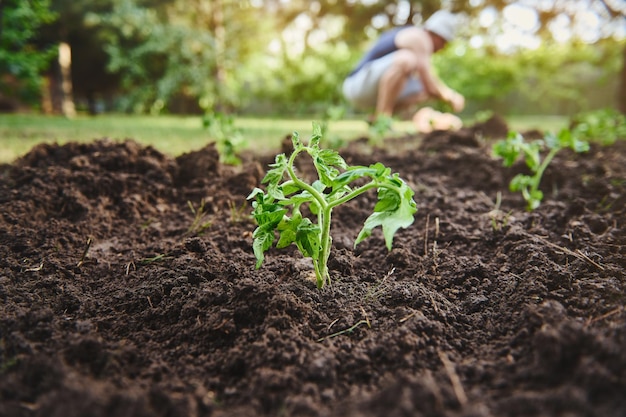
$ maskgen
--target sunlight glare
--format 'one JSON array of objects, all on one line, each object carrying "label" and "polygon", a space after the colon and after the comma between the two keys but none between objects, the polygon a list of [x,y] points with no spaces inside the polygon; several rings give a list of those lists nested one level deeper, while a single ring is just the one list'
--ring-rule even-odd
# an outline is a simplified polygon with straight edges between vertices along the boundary
[{"label": "sunlight glare", "polygon": [[572,33],[570,27],[571,22],[568,16],[562,14],[557,16],[548,24],[548,28],[556,42],[564,43],[570,40]]},{"label": "sunlight glare", "polygon": [[495,8],[490,6],[481,11],[481,12],[478,19],[481,26],[486,28],[491,26],[495,23],[497,16],[497,12]]},{"label": "sunlight glare", "polygon": [[533,32],[539,27],[539,21],[537,13],[534,9],[515,3],[513,3],[505,7],[503,11],[503,15],[507,21],[511,23],[518,28],[524,31]]},{"label": "sunlight glare", "polygon": [[475,35],[471,37],[469,41],[469,45],[473,48],[478,49],[483,47],[485,43],[483,37],[478,35]]},{"label": "sunlight glare", "polygon": [[576,13],[575,24],[575,31],[580,34],[580,38],[585,42],[590,43],[596,42],[600,36],[600,20],[597,14],[591,11],[580,10]]}]

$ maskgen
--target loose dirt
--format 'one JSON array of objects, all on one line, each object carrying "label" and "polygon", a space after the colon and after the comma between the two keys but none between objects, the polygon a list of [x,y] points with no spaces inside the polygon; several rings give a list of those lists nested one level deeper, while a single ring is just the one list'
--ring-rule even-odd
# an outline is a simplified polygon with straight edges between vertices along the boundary
[{"label": "loose dirt", "polygon": [[241,167],[221,166],[214,145],[175,159],[132,141],[98,140],[88,144],[41,145],[0,171],[0,416],[363,416],[626,416],[626,140],[605,148],[595,144],[587,154],[560,153],[547,170],[542,185],[546,198],[538,210],[526,213],[523,198],[508,191],[507,182],[524,167],[521,163],[508,170],[492,157],[484,125],[452,133],[436,131],[427,136],[388,139],[381,148],[369,146],[365,139],[354,141],[339,151],[349,164],[385,163],[412,185],[419,210],[411,227],[399,231],[389,252],[379,230],[354,249],[353,242],[376,197],[365,195],[334,211],[332,234],[334,247],[329,264],[333,284],[320,291],[310,279],[312,266],[293,248],[270,250],[262,267],[256,271],[251,234],[254,228],[246,196],[258,185],[273,158],[244,155]]}]

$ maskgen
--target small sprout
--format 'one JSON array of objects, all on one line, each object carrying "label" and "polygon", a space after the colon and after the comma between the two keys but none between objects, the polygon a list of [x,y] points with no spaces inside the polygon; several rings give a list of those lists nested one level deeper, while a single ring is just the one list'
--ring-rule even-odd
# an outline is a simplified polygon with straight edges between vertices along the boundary
[{"label": "small sprout", "polygon": [[[543,192],[538,188],[545,170],[557,153],[562,149],[569,148],[578,153],[589,151],[589,143],[580,139],[570,131],[566,129],[562,129],[557,136],[550,132],[541,139],[530,142],[526,142],[521,134],[514,132],[510,132],[507,139],[496,142],[493,147],[493,151],[496,156],[502,158],[504,167],[510,167],[516,162],[518,158],[523,157],[526,165],[533,175],[518,174],[511,181],[509,185],[510,190],[514,192],[520,191],[527,204],[527,210],[531,211],[538,208],[543,198]],[[548,153],[542,161],[541,153],[544,149],[548,149]]]},{"label": "small sprout", "polygon": [[[348,166],[344,160],[336,151],[320,148],[321,126],[314,124],[313,133],[308,146],[301,142],[297,133],[292,136],[294,151],[288,158],[285,154],[279,154],[262,181],[267,187],[267,192],[256,187],[247,199],[253,199],[253,214],[258,226],[254,232],[253,249],[257,260],[256,267],[260,267],[264,259],[264,253],[273,246],[278,234],[277,248],[283,248],[294,243],[303,255],[312,259],[318,288],[322,288],[330,279],[327,264],[332,244],[330,233],[332,209],[370,190],[377,189],[378,201],[355,241],[355,246],[369,236],[375,227],[381,225],[387,248],[391,250],[393,237],[399,228],[408,228],[413,222],[417,209],[411,188],[396,174],[391,174],[391,170],[379,162],[369,166]],[[294,167],[296,157],[305,152],[312,158],[318,177],[311,185],[296,174]],[[307,212],[313,213],[314,221],[305,216]],[[360,185],[351,187],[356,180]]]},{"label": "small sprout", "polygon": [[505,213],[500,209],[501,205],[502,193],[498,190],[496,197],[496,201],[494,209],[487,213],[488,216],[491,221],[491,225],[494,232],[500,231],[504,229],[508,226],[509,221],[511,217],[511,212]]},{"label": "small sprout", "polygon": [[379,115],[369,124],[369,129],[370,140],[375,144],[381,143],[385,137],[387,135],[393,132],[393,128],[392,128],[394,120],[391,116]]},{"label": "small sprout", "polygon": [[234,224],[235,223],[239,223],[247,221],[251,218],[250,214],[247,210],[247,205],[245,201],[243,202],[241,206],[237,206],[235,202],[229,200],[228,204],[230,211],[230,222]]},{"label": "small sprout", "polygon": [[194,219],[189,227],[186,232],[187,235],[200,235],[212,225],[211,221],[207,219],[207,214],[205,211],[205,199],[201,199],[199,207],[196,209],[190,201],[187,202],[189,207],[191,211],[194,215]]},{"label": "small sprout", "polygon": [[93,239],[92,237],[88,237],[85,248],[83,251],[81,258],[77,264],[76,266],[79,267],[81,267],[84,263],[86,259],[90,248],[93,241]]},{"label": "small sprout", "polygon": [[145,265],[153,263],[162,261],[168,258],[169,257],[165,254],[159,254],[152,257],[149,257],[141,259],[140,262],[143,265]]}]

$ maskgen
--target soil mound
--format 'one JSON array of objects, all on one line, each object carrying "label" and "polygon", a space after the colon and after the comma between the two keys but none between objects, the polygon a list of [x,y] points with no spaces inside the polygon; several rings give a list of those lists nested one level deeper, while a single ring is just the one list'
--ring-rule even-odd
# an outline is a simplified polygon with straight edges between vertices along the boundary
[{"label": "soil mound", "polygon": [[503,117],[499,115],[495,114],[486,120],[482,122],[478,122],[473,125],[469,128],[473,134],[478,136],[490,139],[505,139],[509,131],[508,125]]},{"label": "soil mound", "polygon": [[587,154],[560,153],[548,169],[541,187],[547,197],[538,210],[529,214],[521,197],[508,192],[508,181],[524,167],[503,168],[474,132],[434,132],[430,138],[404,138],[401,153],[394,142],[364,151],[364,142],[339,150],[349,164],[385,163],[412,186],[419,209],[412,227],[398,231],[392,252],[387,250],[379,230],[354,249],[353,241],[376,198],[366,195],[335,209],[332,230],[334,248],[329,265],[334,284],[320,291],[309,279],[310,266],[293,247],[270,251],[262,268],[256,271],[251,234],[254,229],[246,196],[262,179],[267,161],[247,159],[241,167],[222,166],[213,145],[174,159],[131,141],[39,146],[13,164],[2,168],[0,179],[0,416],[485,416],[626,416],[626,275],[626,142],[591,149]]}]

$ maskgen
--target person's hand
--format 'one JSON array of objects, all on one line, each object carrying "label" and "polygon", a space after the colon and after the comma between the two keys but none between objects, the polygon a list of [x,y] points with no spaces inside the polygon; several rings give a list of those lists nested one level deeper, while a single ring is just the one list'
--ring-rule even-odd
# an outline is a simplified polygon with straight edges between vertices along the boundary
[{"label": "person's hand", "polygon": [[465,106],[465,100],[464,96],[456,92],[451,90],[450,95],[448,101],[450,105],[451,105],[454,112],[458,112],[462,111]]},{"label": "person's hand", "polygon": [[465,99],[462,95],[451,89],[446,87],[442,92],[441,99],[452,107],[452,112],[458,112],[462,111],[465,105]]},{"label": "person's hand", "polygon": [[412,120],[418,132],[423,133],[429,133],[435,130],[459,130],[462,126],[462,122],[460,118],[453,114],[449,113],[443,113],[435,110],[429,107],[424,107],[415,113]]}]

